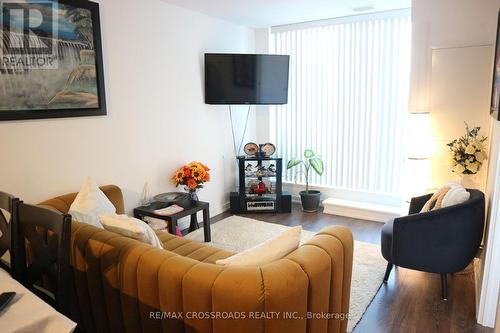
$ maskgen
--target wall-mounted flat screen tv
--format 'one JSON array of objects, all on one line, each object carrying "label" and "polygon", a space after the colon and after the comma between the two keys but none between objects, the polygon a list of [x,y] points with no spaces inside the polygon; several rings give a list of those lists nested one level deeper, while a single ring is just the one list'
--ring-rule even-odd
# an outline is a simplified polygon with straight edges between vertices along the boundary
[{"label": "wall-mounted flat screen tv", "polygon": [[205,104],[286,104],[288,97],[289,55],[235,54],[206,53],[205,56]]}]

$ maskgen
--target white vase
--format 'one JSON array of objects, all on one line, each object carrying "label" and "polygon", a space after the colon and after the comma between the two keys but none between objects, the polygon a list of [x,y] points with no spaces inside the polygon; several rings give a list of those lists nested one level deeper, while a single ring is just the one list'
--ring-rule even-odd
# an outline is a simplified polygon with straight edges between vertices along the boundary
[{"label": "white vase", "polygon": [[461,174],[459,178],[457,180],[463,187],[467,188],[476,189],[480,189],[480,183],[477,174]]}]

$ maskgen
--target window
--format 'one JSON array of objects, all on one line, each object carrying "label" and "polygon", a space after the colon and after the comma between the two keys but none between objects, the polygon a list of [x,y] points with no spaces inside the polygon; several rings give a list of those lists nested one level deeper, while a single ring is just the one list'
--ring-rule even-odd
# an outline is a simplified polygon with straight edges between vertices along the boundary
[{"label": "window", "polygon": [[[392,194],[400,193],[400,176],[404,159],[403,146],[404,121],[408,106],[411,36],[411,22],[409,9],[343,18],[275,28],[271,30],[270,48],[272,53],[290,55],[290,80],[288,105],[272,106],[270,113],[271,138],[285,161],[293,157],[300,157],[305,148],[311,148],[321,155],[325,163],[325,172],[321,178],[312,173],[311,184],[329,187]],[[295,171],[284,172],[284,181],[294,182]]]}]

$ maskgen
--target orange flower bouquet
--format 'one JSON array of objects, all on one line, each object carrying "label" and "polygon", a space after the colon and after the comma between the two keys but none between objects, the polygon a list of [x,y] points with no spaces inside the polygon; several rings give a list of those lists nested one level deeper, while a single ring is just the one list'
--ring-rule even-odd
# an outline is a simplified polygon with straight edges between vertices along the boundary
[{"label": "orange flower bouquet", "polygon": [[172,177],[172,181],[175,186],[184,185],[185,189],[189,191],[192,199],[197,201],[196,189],[203,188],[203,184],[210,181],[210,175],[209,173],[210,169],[205,165],[199,162],[195,162],[193,161],[177,170]]}]

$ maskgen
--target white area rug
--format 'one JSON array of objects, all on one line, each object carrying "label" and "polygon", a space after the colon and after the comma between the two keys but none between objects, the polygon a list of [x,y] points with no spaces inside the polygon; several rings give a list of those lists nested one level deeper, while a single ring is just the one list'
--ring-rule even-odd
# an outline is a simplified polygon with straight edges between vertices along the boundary
[{"label": "white area rug", "polygon": [[[381,255],[380,250],[380,246],[363,242],[355,241],[354,246],[353,267],[351,288],[350,307],[349,311],[350,317],[347,331],[351,332],[360,319],[380,287],[385,273],[386,262]],[[212,240],[211,245],[215,247],[233,252],[239,252],[259,244],[281,233],[290,227],[264,222],[253,219],[236,216],[232,216],[211,225]],[[196,241],[203,242],[203,228],[201,228],[185,236],[185,237]],[[302,235],[301,243],[307,242],[315,233],[303,230]]]}]

